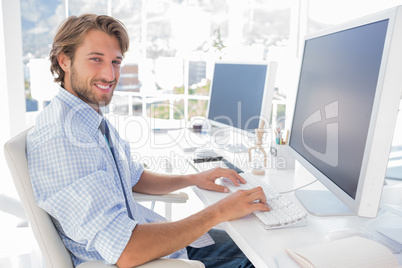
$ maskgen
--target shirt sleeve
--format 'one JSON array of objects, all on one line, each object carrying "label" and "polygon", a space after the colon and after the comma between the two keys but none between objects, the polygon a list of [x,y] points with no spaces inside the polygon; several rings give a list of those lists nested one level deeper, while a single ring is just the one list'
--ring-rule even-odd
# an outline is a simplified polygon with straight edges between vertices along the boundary
[{"label": "shirt sleeve", "polygon": [[121,191],[121,186],[116,183],[111,166],[100,151],[100,147],[86,148],[81,148],[74,146],[64,137],[55,137],[28,152],[29,169],[34,192],[38,205],[56,219],[62,229],[60,231],[72,240],[71,247],[78,245],[85,245],[85,250],[89,252],[94,251],[98,252],[107,263],[114,263],[118,260],[128,241],[137,222],[130,219],[127,215],[124,197]]}]

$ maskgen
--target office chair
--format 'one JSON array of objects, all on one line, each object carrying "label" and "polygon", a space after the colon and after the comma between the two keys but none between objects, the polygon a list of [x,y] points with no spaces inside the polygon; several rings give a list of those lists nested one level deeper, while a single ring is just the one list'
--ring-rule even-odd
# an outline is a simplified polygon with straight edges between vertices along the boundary
[{"label": "office chair", "polygon": [[184,203],[188,200],[188,196],[186,193],[182,192],[172,192],[167,194],[159,195],[142,194],[142,193],[133,192],[132,194],[134,198],[137,202],[151,202],[151,209],[154,210],[156,201],[157,202],[163,202],[165,206],[165,218],[169,221],[173,220],[172,219],[172,204],[175,203]]},{"label": "office chair", "polygon": [[[5,156],[18,194],[26,212],[34,234],[46,264],[47,268],[73,268],[74,266],[69,252],[62,241],[49,215],[37,205],[35,200],[28,170],[28,166],[26,156],[26,138],[29,128],[20,134],[9,140],[4,146]],[[201,262],[181,259],[158,259],[139,266],[137,267],[146,268],[200,268],[205,267]],[[76,268],[101,268],[114,267],[105,264],[101,261],[87,262],[80,265]]]}]

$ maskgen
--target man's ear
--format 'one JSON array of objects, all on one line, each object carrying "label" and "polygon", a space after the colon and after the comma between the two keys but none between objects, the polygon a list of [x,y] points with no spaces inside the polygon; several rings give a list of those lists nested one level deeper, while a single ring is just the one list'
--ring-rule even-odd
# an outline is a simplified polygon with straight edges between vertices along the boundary
[{"label": "man's ear", "polygon": [[69,70],[71,65],[71,61],[70,57],[63,53],[62,53],[57,56],[58,61],[59,65],[63,70],[65,72],[69,72]]}]

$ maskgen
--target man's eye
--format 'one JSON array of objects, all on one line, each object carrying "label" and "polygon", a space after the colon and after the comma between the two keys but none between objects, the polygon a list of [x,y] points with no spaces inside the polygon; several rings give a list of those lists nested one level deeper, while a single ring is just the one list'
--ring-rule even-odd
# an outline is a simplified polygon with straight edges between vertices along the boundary
[{"label": "man's eye", "polygon": [[90,60],[98,62],[102,60],[99,58],[90,58]]},{"label": "man's eye", "polygon": [[113,61],[112,63],[115,65],[121,65],[121,62],[119,61]]}]

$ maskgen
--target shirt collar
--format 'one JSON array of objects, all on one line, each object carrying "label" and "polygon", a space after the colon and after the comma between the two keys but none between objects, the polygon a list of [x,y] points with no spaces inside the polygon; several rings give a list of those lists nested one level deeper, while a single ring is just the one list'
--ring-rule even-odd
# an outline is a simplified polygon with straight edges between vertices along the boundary
[{"label": "shirt collar", "polygon": [[66,104],[70,107],[69,113],[73,113],[72,116],[74,117],[78,117],[79,120],[84,121],[89,130],[94,133],[97,131],[103,118],[104,118],[102,112],[99,113],[92,108],[92,107],[82,100],[76,96],[64,89],[64,88],[60,87],[57,97]]}]

